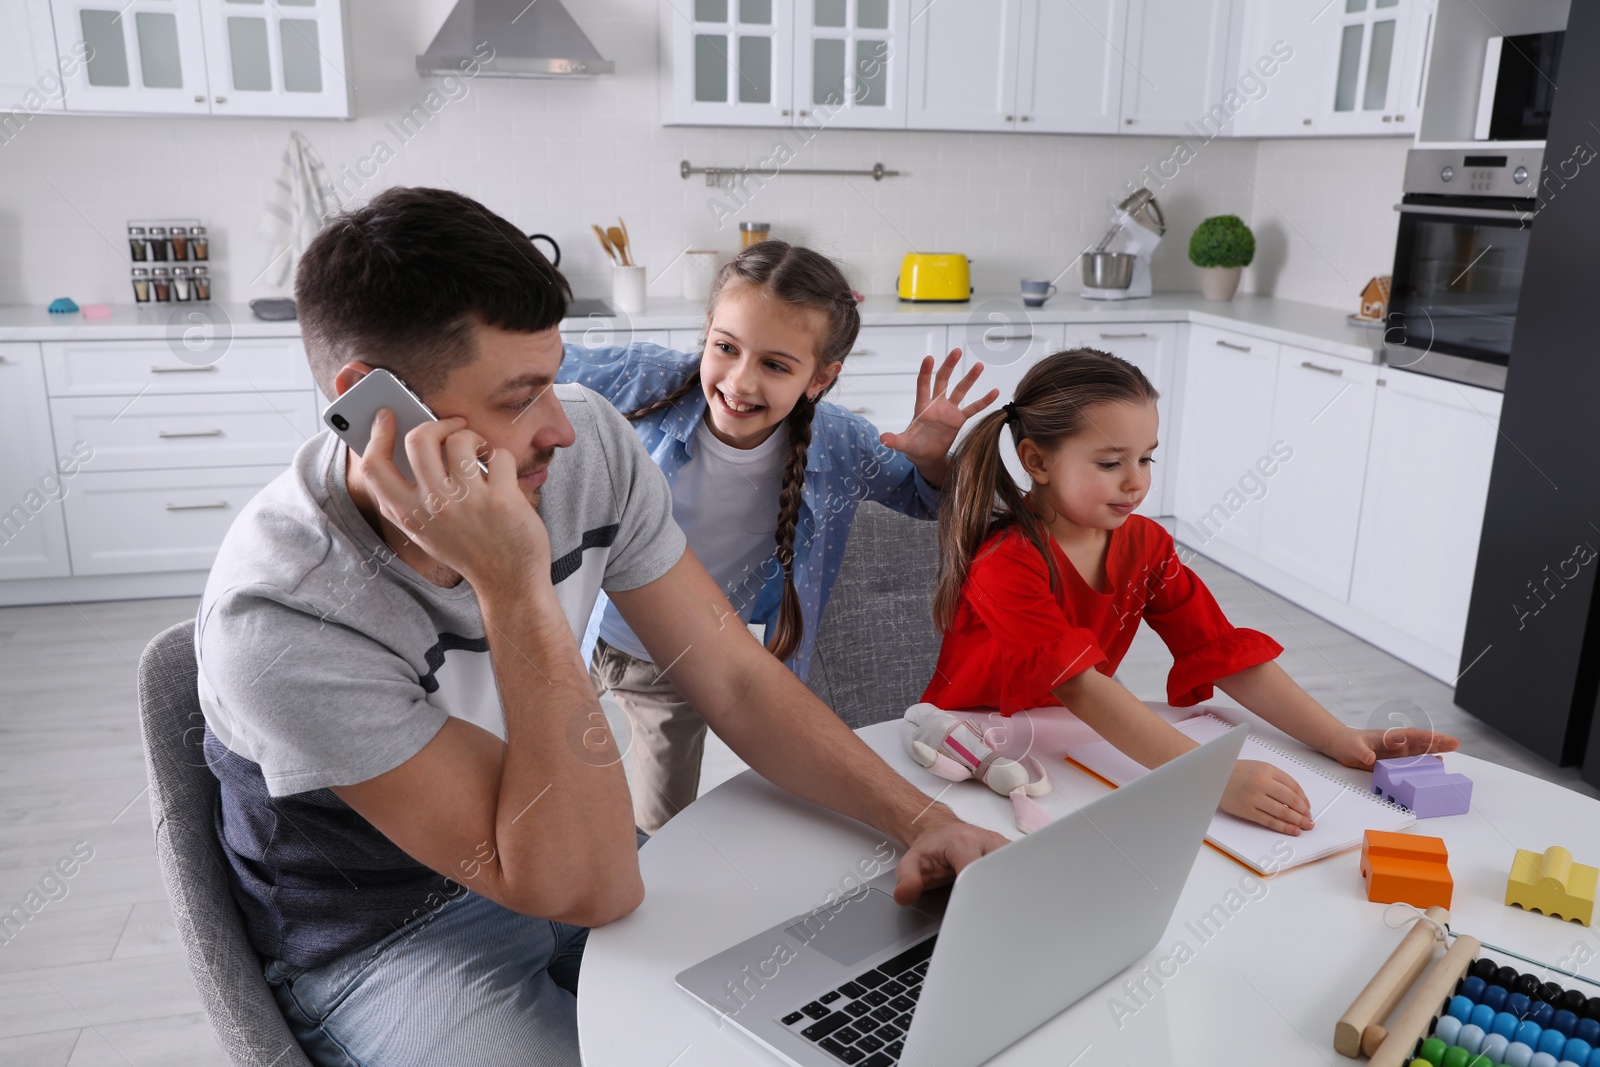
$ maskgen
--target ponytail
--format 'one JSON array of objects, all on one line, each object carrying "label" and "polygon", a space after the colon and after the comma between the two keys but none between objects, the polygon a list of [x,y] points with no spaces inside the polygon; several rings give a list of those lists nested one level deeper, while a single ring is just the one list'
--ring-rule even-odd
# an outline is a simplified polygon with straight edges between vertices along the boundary
[{"label": "ponytail", "polygon": [[1091,426],[1084,410],[1095,404],[1107,402],[1152,403],[1160,396],[1138,367],[1106,352],[1083,348],[1054,353],[1037,362],[1021,379],[1012,402],[980,419],[954,451],[939,513],[940,568],[933,604],[934,622],[945,633],[953,624],[973,562],[983,544],[996,533],[1014,525],[1045,559],[1052,591],[1057,588],[1060,576],[1047,540],[1051,535],[1044,521],[1029,506],[1025,494],[1004,464],[1000,442],[1001,431],[1009,426],[1014,443],[1029,438],[1047,452]]}]

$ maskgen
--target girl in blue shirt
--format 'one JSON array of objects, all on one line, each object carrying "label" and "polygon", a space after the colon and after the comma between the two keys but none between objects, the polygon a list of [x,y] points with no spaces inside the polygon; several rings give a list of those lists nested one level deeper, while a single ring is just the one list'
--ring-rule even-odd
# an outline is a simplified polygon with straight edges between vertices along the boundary
[{"label": "girl in blue shirt", "polygon": [[[965,421],[998,398],[998,390],[962,407],[983,366],[979,363],[950,387],[961,353],[952,351],[935,372],[933,356],[922,361],[912,424],[902,433],[880,433],[868,421],[822,399],[836,380],[861,328],[857,302],[838,266],[814,250],[770,240],[747,248],[719,270],[710,297],[702,353],[683,354],[645,343],[596,350],[567,345],[559,380],[586,384],[626,413],[673,488],[674,514],[696,555],[721,584],[741,624],[759,628],[769,649],[804,679],[815,632],[839,568],[855,509],[861,500],[875,500],[916,518],[935,518],[951,446]],[[597,691],[609,692],[631,721],[629,752],[637,824],[652,833],[697,796],[706,727],[603,597],[583,642]]]}]

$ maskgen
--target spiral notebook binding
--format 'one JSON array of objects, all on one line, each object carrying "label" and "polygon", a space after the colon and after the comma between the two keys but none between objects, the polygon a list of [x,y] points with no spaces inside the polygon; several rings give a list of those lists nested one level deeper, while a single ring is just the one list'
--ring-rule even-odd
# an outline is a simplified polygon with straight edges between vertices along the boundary
[{"label": "spiral notebook binding", "polygon": [[[1257,743],[1277,755],[1323,778],[1336,783],[1343,788],[1374,803],[1405,814],[1415,816],[1413,811],[1374,792],[1364,792],[1343,779],[1330,774],[1321,768],[1284,749],[1256,735],[1252,735]],[[1234,724],[1210,711],[1203,714],[1231,728],[1236,728],[1238,724]]]}]

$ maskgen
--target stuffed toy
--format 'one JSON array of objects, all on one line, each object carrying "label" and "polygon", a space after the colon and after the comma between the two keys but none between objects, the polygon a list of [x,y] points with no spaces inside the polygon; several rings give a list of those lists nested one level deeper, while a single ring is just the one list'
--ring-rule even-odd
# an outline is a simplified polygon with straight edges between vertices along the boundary
[{"label": "stuffed toy", "polygon": [[[1028,833],[1050,821],[1048,814],[1032,798],[1049,792],[1053,785],[1044,767],[1033,757],[1025,755],[1021,761],[1001,756],[985,741],[981,732],[971,721],[958,718],[928,703],[918,703],[905,712],[909,748],[913,759],[936,775],[952,782],[975,778],[1012,801],[1016,825],[1021,832]],[[1036,777],[1030,776],[1030,765],[1037,771]]]}]

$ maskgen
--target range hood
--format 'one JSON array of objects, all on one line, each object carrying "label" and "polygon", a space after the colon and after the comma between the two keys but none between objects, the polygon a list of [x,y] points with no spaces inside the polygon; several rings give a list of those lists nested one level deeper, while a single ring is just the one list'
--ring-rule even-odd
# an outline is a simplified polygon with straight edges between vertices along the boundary
[{"label": "range hood", "polygon": [[[559,0],[459,0],[425,53],[416,57],[417,73],[424,75],[458,75],[476,63],[482,76],[515,77],[580,77],[614,73],[614,62],[604,59]],[[485,45],[493,49],[493,57],[485,62],[481,56]]]}]

